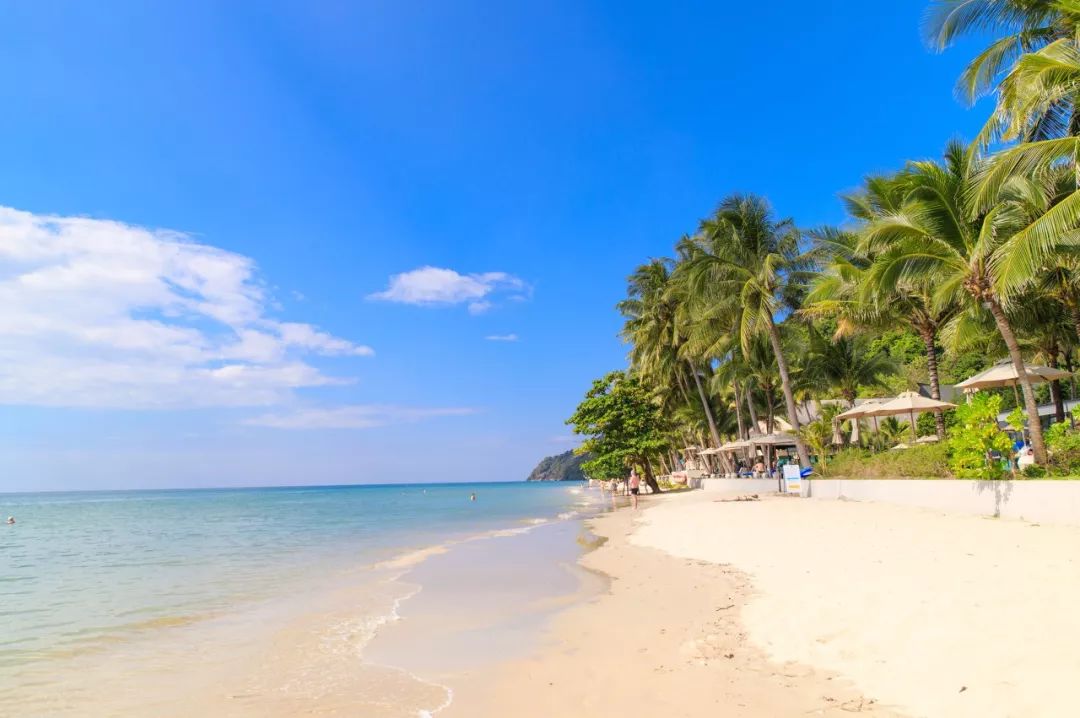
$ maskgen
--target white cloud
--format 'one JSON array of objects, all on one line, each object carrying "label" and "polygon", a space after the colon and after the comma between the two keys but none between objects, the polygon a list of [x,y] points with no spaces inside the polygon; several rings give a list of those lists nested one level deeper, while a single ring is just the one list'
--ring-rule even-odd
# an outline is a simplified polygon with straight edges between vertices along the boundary
[{"label": "white cloud", "polygon": [[492,302],[485,300],[478,301],[469,303],[467,307],[468,312],[473,315],[478,315],[486,312],[493,307]]},{"label": "white cloud", "polygon": [[450,269],[425,266],[418,269],[391,276],[387,290],[369,295],[368,299],[424,306],[441,306],[466,304],[470,314],[482,313],[493,307],[493,297],[504,296],[514,299],[527,298],[530,288],[522,279],[504,272],[492,272],[464,275]]},{"label": "white cloud", "polygon": [[484,338],[488,341],[501,342],[517,342],[519,339],[518,335],[514,333],[499,335],[489,335]]},{"label": "white cloud", "polygon": [[0,207],[0,404],[134,408],[271,405],[289,399],[295,389],[348,382],[327,376],[305,361],[306,355],[370,356],[372,349],[330,335],[309,324],[279,321],[267,315],[273,304],[250,258],[196,242],[182,234],[87,218],[46,216]]},{"label": "white cloud", "polygon": [[341,407],[300,409],[286,413],[267,414],[249,419],[245,423],[249,425],[285,429],[365,429],[395,424],[410,423],[436,417],[469,415],[475,413],[475,409],[467,408],[425,408],[376,405],[354,405]]}]

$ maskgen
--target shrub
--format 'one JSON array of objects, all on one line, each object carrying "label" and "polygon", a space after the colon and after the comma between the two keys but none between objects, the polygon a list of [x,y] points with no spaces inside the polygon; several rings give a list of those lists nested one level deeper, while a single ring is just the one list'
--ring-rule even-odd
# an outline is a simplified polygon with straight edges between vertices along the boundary
[{"label": "shrub", "polygon": [[957,423],[948,444],[951,454],[949,465],[957,478],[1000,479],[1006,470],[1001,461],[990,460],[990,453],[996,451],[1006,457],[1011,457],[1012,442],[1008,435],[1000,430],[997,423],[1001,402],[1000,396],[979,392],[969,402],[958,407],[956,411]]},{"label": "shrub", "polygon": [[1036,479],[1045,478],[1047,475],[1047,471],[1045,467],[1034,465],[1027,465],[1022,471],[1023,478]]},{"label": "shrub", "polygon": [[[934,412],[923,412],[917,416],[916,424],[918,436],[923,436],[936,434],[936,418]],[[951,429],[955,424],[955,411],[952,409],[948,409],[943,412],[944,423],[947,430]]]},{"label": "shrub", "polygon": [[1080,473],[1080,430],[1072,429],[1067,422],[1059,422],[1052,425],[1045,434],[1046,445],[1049,450],[1051,464],[1057,472],[1069,474]]},{"label": "shrub", "polygon": [[893,450],[875,453],[860,449],[849,449],[839,452],[830,460],[827,468],[821,471],[822,477],[841,477],[859,479],[949,478],[950,474],[948,467],[948,447],[944,444],[928,444],[915,446],[902,450]]},{"label": "shrub", "polygon": [[832,428],[831,419],[823,417],[803,425],[800,430],[800,436],[812,451],[819,459],[819,465],[823,470],[827,465],[828,461],[827,452],[830,447],[832,438]]}]

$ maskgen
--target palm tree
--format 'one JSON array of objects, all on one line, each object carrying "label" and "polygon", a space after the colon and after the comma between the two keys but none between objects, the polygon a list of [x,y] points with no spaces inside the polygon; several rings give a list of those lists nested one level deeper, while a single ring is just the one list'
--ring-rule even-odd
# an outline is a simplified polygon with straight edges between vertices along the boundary
[{"label": "palm tree", "polygon": [[[980,35],[997,31],[1003,34],[975,57],[967,66],[958,81],[957,95],[970,104],[997,88],[1025,55],[1038,52],[1058,41],[1072,37],[1075,33],[1076,2],[1056,0],[933,0],[924,23],[924,33],[930,46],[937,51],[943,51],[965,35]],[[1009,125],[1002,120],[1011,113],[1007,93],[1001,93],[997,109],[988,125]],[[1060,104],[1050,103],[1045,109],[1041,130],[1052,131],[1050,117],[1060,116],[1063,109]],[[1038,129],[1040,123],[1035,123],[1030,129]]]},{"label": "palm tree", "polygon": [[962,94],[971,100],[996,89],[997,106],[971,149],[984,150],[997,142],[1014,143],[980,165],[977,180],[969,190],[974,199],[970,209],[974,214],[988,213],[1000,200],[1008,184],[1019,177],[1057,185],[1040,212],[1029,212],[1025,225],[1012,232],[1011,243],[995,273],[998,293],[1014,292],[1050,264],[1063,247],[1075,248],[1080,241],[1076,235],[1080,225],[1080,98],[1080,0],[938,0],[932,5],[926,28],[930,42],[941,50],[963,34],[998,30],[1006,33],[971,62],[961,79]]},{"label": "palm tree", "polygon": [[713,374],[710,384],[710,391],[713,395],[722,396],[730,391],[737,429],[737,435],[740,440],[747,439],[748,432],[742,409],[743,401],[747,391],[748,375],[747,367],[741,356],[737,350],[732,350],[727,356],[717,367]]},{"label": "palm tree", "polygon": [[[776,314],[783,309],[797,310],[811,267],[808,258],[801,252],[799,231],[790,219],[777,220],[765,199],[750,195],[733,195],[724,199],[711,217],[703,221],[695,241],[697,249],[685,262],[691,301],[702,305],[715,307],[733,317],[741,346],[747,350],[754,335],[762,333],[770,340],[780,377],[789,421],[797,435],[800,427],[788,364],[784,354]],[[797,436],[797,449],[800,461],[805,467],[810,465],[809,453],[803,440]]]},{"label": "palm tree", "polygon": [[781,380],[774,352],[769,339],[761,334],[751,338],[748,346],[740,348],[746,368],[747,376],[747,398],[751,411],[755,431],[761,431],[758,416],[762,416],[766,434],[775,431],[775,418],[779,408],[777,395]]},{"label": "palm tree", "polygon": [[[1067,311],[1063,305],[1038,292],[1030,292],[1014,303],[1010,316],[1018,327],[1022,327],[1019,333],[1021,343],[1030,353],[1035,362],[1058,368],[1063,358],[1073,350],[1077,342],[1077,336]],[[1052,380],[1050,384],[1051,399],[1055,406],[1055,419],[1059,422],[1065,421],[1066,416],[1060,380]]]},{"label": "palm tree", "polygon": [[1029,222],[1019,199],[1007,197],[988,211],[973,214],[969,199],[979,160],[956,141],[946,147],[943,163],[928,161],[911,163],[905,176],[909,186],[903,208],[869,223],[863,233],[863,250],[875,258],[867,273],[867,287],[872,291],[877,288],[891,289],[909,282],[931,281],[933,286],[932,305],[942,307],[949,303],[973,303],[989,311],[1004,342],[1021,383],[1036,462],[1045,463],[1046,453],[1034,393],[1024,368],[1020,346],[1006,312],[1006,306],[1013,296],[1001,290],[1000,275],[1003,265],[1013,259],[1010,253],[1020,251],[1011,240]]},{"label": "palm tree", "polygon": [[[867,271],[874,259],[861,251],[859,234],[827,228],[811,234],[819,251],[826,260],[826,269],[815,282],[802,311],[807,316],[834,316],[838,322],[837,338],[858,329],[881,330],[905,322],[922,339],[927,357],[927,371],[932,399],[941,400],[938,341],[941,330],[961,310],[958,301],[933,301],[934,286],[931,275],[912,277],[888,286],[870,286],[866,284]],[[844,197],[849,213],[865,226],[901,211],[909,186],[904,172],[892,176],[868,178],[862,191]],[[938,410],[935,414],[936,429],[939,439],[945,439],[944,414]]]},{"label": "palm tree", "polygon": [[881,449],[893,446],[901,442],[904,437],[909,433],[910,429],[906,427],[895,417],[886,417],[879,422],[877,434],[875,438],[880,442]]},{"label": "palm tree", "polygon": [[713,412],[703,388],[698,367],[681,356],[680,347],[684,341],[677,317],[678,301],[668,294],[672,284],[671,259],[655,259],[638,267],[628,280],[628,298],[617,305],[626,320],[622,333],[623,339],[631,344],[631,365],[643,375],[653,377],[655,383],[677,383],[681,388],[687,401],[692,390],[688,385],[687,373],[701,403],[713,440],[717,446],[721,443]]},{"label": "palm tree", "polygon": [[810,332],[810,351],[807,371],[811,382],[816,386],[824,386],[836,391],[852,408],[860,387],[873,388],[887,388],[882,377],[896,373],[896,364],[884,353],[869,350],[869,342],[864,334],[827,338],[811,327]]}]

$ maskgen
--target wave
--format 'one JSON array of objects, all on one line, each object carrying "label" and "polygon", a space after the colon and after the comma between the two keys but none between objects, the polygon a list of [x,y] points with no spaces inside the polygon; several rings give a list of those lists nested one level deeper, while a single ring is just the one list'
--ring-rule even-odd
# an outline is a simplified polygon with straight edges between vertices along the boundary
[{"label": "wave", "polygon": [[372,568],[379,569],[408,569],[420,564],[433,556],[446,553],[455,542],[447,542],[409,551],[393,558],[376,563]]},{"label": "wave", "polygon": [[[522,520],[523,526],[489,530],[425,547],[412,549],[374,564],[370,567],[377,570],[390,569],[411,569],[435,556],[445,554],[457,545],[476,541],[520,535],[555,521],[565,521],[581,517],[582,513],[577,510],[569,510],[557,514],[555,518],[537,517]],[[578,506],[594,506],[595,502],[583,501],[576,504]]]},{"label": "wave", "polygon": [[454,695],[452,690],[449,686],[433,683],[429,681],[423,681],[431,685],[437,686],[446,692],[447,696],[443,703],[431,710],[420,710],[418,713],[418,718],[432,718],[439,713],[447,708],[452,704]]}]

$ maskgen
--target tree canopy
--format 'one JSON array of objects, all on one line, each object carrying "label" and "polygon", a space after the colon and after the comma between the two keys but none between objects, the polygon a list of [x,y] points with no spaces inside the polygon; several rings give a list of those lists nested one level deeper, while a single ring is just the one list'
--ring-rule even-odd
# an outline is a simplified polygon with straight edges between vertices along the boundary
[{"label": "tree canopy", "polygon": [[[1018,408],[1037,464],[1050,460],[1038,404],[1053,401],[1056,421],[1065,420],[1064,401],[1077,395],[1074,381],[1033,385],[1022,368],[1026,361],[1075,370],[1080,351],[1080,0],[930,0],[923,31],[931,50],[943,50],[967,35],[990,40],[958,79],[958,95],[967,102],[992,93],[996,102],[983,130],[967,144],[951,139],[937,158],[911,160],[890,171],[867,176],[858,189],[841,196],[848,218],[837,227],[803,227],[758,195],[742,192],[726,195],[686,233],[673,235],[669,257],[654,257],[631,271],[620,310],[625,320],[621,336],[630,346],[628,369],[598,380],[572,421],[600,447],[593,472],[606,475],[623,471],[628,462],[654,461],[667,470],[678,464],[671,447],[712,443],[790,427],[801,464],[811,463],[810,448],[820,460],[836,447],[838,428],[821,422],[832,406],[913,389],[940,400],[946,387],[1006,358],[1021,377],[1016,388],[990,391],[1003,412]],[[628,435],[629,421],[599,431],[599,406],[622,417],[633,395],[640,414],[639,438]],[[882,421],[864,443],[889,447],[904,435],[902,420]],[[956,419],[939,410],[918,423],[943,441]]]},{"label": "tree canopy", "polygon": [[639,378],[621,371],[614,371],[596,380],[574,413],[567,421],[575,433],[587,437],[576,451],[580,453],[591,453],[594,457],[582,464],[582,469],[592,478],[604,480],[625,477],[630,466],[641,465],[647,482],[656,491],[660,490],[654,479],[651,462],[671,448],[667,420],[658,404],[644,387]]}]

